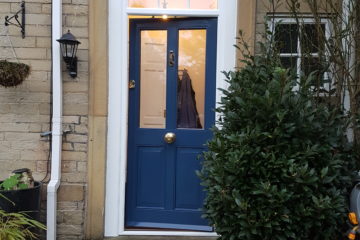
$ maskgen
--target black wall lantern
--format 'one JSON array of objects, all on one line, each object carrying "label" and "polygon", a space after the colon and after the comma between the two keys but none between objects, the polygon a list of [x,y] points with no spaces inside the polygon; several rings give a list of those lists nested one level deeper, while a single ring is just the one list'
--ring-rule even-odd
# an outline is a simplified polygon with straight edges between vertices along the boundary
[{"label": "black wall lantern", "polygon": [[69,29],[68,32],[61,37],[61,38],[57,40],[60,44],[61,49],[63,57],[64,60],[67,66],[67,68],[71,77],[74,78],[77,76],[77,59],[76,54],[78,47],[80,43],[75,37],[74,35],[70,33]]}]

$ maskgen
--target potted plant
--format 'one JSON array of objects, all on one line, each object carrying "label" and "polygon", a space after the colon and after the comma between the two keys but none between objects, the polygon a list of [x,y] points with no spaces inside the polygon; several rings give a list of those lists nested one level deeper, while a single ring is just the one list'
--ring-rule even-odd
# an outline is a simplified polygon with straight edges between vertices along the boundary
[{"label": "potted plant", "polygon": [[[37,239],[38,235],[34,229],[39,229],[46,230],[46,227],[41,223],[28,217],[25,213],[9,213],[4,211],[0,209],[0,239],[17,239],[21,240],[30,239]],[[1,194],[0,197],[1,200]]]},{"label": "potted plant", "polygon": [[24,79],[28,77],[30,73],[30,69],[29,65],[23,63],[15,62],[10,62],[6,60],[0,60],[0,85],[1,85],[5,87],[14,87],[22,83]]},{"label": "potted plant", "polygon": [[9,213],[13,213],[24,212],[31,218],[35,220],[39,220],[40,212],[40,203],[41,183],[34,181],[30,170],[26,168],[14,170],[11,176],[3,181],[0,181],[0,193],[2,197],[0,199],[0,209]]}]

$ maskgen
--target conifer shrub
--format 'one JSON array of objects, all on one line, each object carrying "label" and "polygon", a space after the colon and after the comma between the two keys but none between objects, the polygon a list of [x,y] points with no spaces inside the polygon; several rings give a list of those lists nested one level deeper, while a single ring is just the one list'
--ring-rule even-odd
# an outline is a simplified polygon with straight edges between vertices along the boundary
[{"label": "conifer shrub", "polygon": [[330,240],[341,239],[347,211],[347,188],[351,187],[351,175],[355,160],[345,134],[348,120],[340,110],[324,103],[315,97],[310,86],[312,75],[297,84],[297,77],[291,74],[289,70],[283,69],[271,54],[264,54],[260,56],[248,57],[242,69],[225,73],[229,88],[221,90],[223,94],[220,105],[216,110],[221,116],[217,126],[213,128],[213,139],[208,142],[208,152],[204,153],[203,168],[199,174],[207,194],[204,206],[204,215],[213,225],[221,240],[251,240],[255,239],[276,240],[294,239],[299,240]]}]

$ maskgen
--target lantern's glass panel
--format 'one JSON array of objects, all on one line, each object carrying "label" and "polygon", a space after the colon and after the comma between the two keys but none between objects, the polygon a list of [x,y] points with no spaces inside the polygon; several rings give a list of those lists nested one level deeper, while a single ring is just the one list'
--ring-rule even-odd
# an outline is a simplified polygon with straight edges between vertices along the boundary
[{"label": "lantern's glass panel", "polygon": [[128,7],[137,8],[159,8],[180,9],[205,9],[203,10],[217,9],[218,1],[216,0],[129,0],[128,3]]},{"label": "lantern's glass panel", "polygon": [[61,47],[63,55],[63,57],[70,58],[74,56],[75,56],[76,51],[77,47],[77,45],[63,44],[62,43]]},{"label": "lantern's glass panel", "polygon": [[179,48],[178,71],[178,85],[177,94],[178,92],[177,101],[177,128],[198,128],[202,129],[204,127],[205,99],[205,77],[206,55],[206,29],[198,29],[196,30],[179,30]]},{"label": "lantern's glass panel", "polygon": [[166,77],[167,73],[166,69],[167,59],[167,30],[143,30],[141,33],[141,44],[140,53],[141,57],[140,64],[140,128],[165,128],[166,120]]}]

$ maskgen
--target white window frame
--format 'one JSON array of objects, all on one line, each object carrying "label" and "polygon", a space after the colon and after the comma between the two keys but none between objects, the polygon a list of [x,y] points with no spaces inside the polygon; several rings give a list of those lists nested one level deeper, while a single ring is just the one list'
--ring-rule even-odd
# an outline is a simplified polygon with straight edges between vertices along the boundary
[{"label": "white window frame", "polygon": [[[218,21],[216,83],[216,88],[226,88],[226,84],[222,71],[227,71],[235,69],[236,57],[236,51],[233,45],[236,44],[237,0],[218,0],[218,10],[169,9],[150,9],[128,8],[128,1],[109,0],[108,30],[109,34],[108,55],[109,62],[108,117],[107,151],[106,174],[105,219],[105,236],[132,235],[203,236],[216,236],[216,233],[176,231],[126,231],[124,227],[125,221],[125,195],[127,148],[128,97],[128,82],[129,70],[128,55],[129,51],[128,40],[129,36],[128,19],[128,15],[158,15],[204,17],[217,17]],[[220,102],[221,96],[221,91],[216,91],[216,103]]]},{"label": "white window frame", "polygon": [[[271,16],[268,22],[268,26],[270,31],[274,34],[275,28],[277,24],[297,24],[297,20],[295,18],[287,16]],[[296,72],[297,76],[301,76],[301,61],[302,53],[300,45],[300,37],[298,37],[297,46],[297,53],[280,53],[279,56],[282,57],[297,57]],[[325,24],[325,38],[328,39],[332,36],[332,26],[331,22],[329,18],[324,17],[320,19],[321,24]],[[316,22],[314,18],[310,16],[306,15],[301,15],[298,21],[300,25],[307,24],[315,24]],[[330,90],[332,86],[331,82],[323,84],[324,89]],[[332,74],[328,71],[324,73],[324,79],[330,79]],[[318,56],[317,52],[310,55],[313,57],[317,57]],[[325,56],[327,60],[328,56],[328,50],[327,49]],[[298,90],[299,86],[298,85],[294,87],[294,90]],[[331,71],[331,66],[330,69]]]}]

